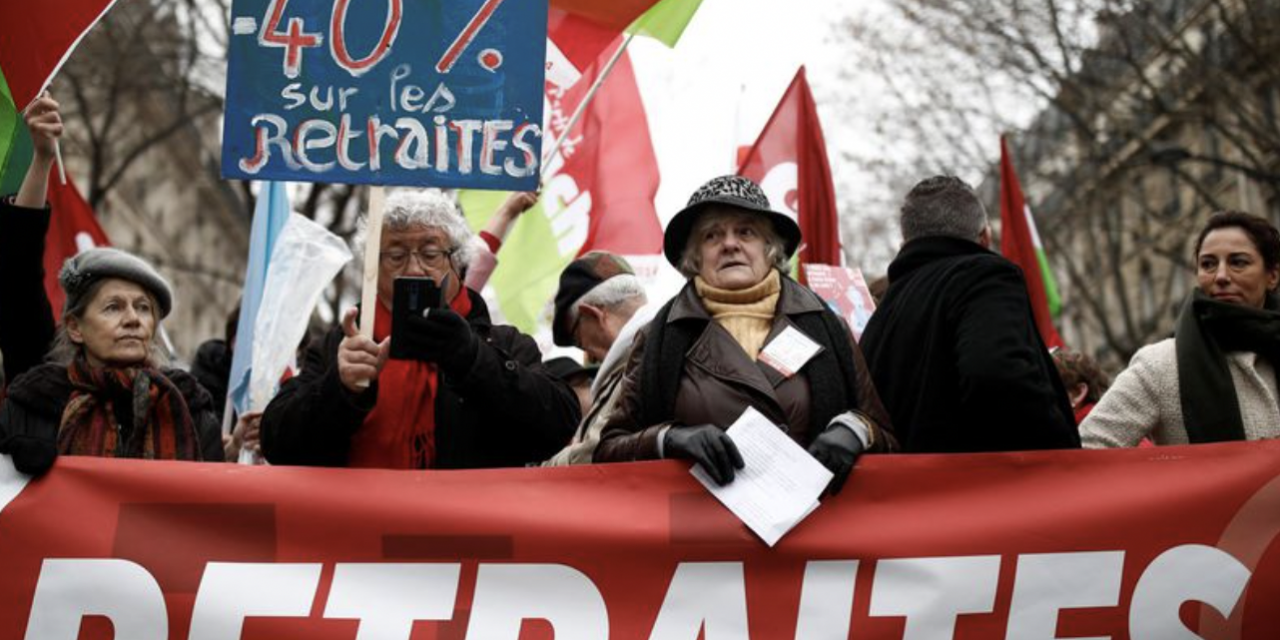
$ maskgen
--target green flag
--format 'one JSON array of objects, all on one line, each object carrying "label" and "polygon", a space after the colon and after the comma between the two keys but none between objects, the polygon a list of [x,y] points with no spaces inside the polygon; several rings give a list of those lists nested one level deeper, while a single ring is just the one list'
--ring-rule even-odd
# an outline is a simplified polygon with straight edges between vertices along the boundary
[{"label": "green flag", "polygon": [[626,30],[631,33],[652,37],[671,47],[675,47],[682,34],[701,4],[701,0],[662,0],[644,13]]},{"label": "green flag", "polygon": [[0,68],[0,178],[7,176],[10,157],[18,130],[23,127],[19,127],[20,117],[2,70]]},{"label": "green flag", "polygon": [[[536,334],[538,327],[549,325],[548,304],[555,294],[560,273],[574,257],[573,251],[568,255],[561,255],[557,237],[541,201],[536,206],[525,212],[504,241],[498,257],[500,264],[489,281],[501,311],[508,323],[531,335]],[[472,229],[481,229],[510,193],[493,191],[463,190],[458,192],[459,202]]]},{"label": "green flag", "polygon": [[9,145],[7,151],[8,155],[7,162],[0,170],[0,196],[16,194],[19,189],[33,158],[33,144],[28,129],[20,122],[14,129],[12,138],[5,142]]}]

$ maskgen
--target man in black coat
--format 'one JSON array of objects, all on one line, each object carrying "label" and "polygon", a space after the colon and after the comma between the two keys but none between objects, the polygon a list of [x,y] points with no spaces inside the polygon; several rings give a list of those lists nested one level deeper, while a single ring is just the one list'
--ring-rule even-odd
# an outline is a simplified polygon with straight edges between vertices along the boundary
[{"label": "man in black coat", "polygon": [[[286,383],[264,411],[261,428],[263,453],[272,464],[409,468],[468,468],[518,466],[547,459],[569,441],[580,418],[579,400],[567,384],[552,377],[542,365],[540,352],[533,339],[510,326],[493,325],[482,297],[462,285],[472,246],[472,234],[452,203],[438,191],[403,191],[388,196],[379,259],[378,298],[372,339],[356,332],[355,308],[324,339],[308,348],[300,375]],[[400,277],[431,278],[440,287],[443,303],[420,314],[393,307],[394,281]],[[391,343],[392,323],[402,324]]]},{"label": "man in black coat", "polygon": [[904,452],[970,452],[1078,448],[1080,441],[1067,396],[1051,356],[1038,333],[1022,272],[1015,264],[990,251],[991,235],[984,207],[970,187],[955,177],[938,176],[922,181],[909,192],[900,211],[904,244],[889,268],[889,288],[867,327],[860,343],[878,391],[891,416]]}]

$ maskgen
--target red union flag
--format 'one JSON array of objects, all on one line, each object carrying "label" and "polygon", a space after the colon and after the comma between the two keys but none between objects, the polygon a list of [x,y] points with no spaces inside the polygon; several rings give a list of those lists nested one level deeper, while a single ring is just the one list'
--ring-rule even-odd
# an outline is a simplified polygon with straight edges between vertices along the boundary
[{"label": "red union flag", "polygon": [[552,0],[548,11],[548,38],[551,45],[548,49],[548,79],[568,87],[577,79],[625,29],[655,4],[659,0],[611,0],[605,3],[598,0]]},{"label": "red union flag", "polygon": [[827,157],[824,138],[813,98],[806,79],[805,70],[802,66],[755,143],[740,164],[738,173],[760,183],[775,209],[796,218],[801,229],[805,248],[800,253],[800,262],[833,265],[842,265],[837,208],[832,177]]},{"label": "red union flag", "polygon": [[557,157],[551,158],[544,170],[548,177],[543,191],[549,196],[570,189],[569,182],[588,198],[590,222],[578,254],[600,250],[626,255],[648,255],[661,253],[662,231],[653,201],[661,179],[653,149],[644,105],[639,92],[629,54],[624,53],[572,131],[565,131],[564,126],[602,70],[602,64],[596,64],[585,78],[566,91],[555,87],[548,87],[551,112],[549,131],[557,138],[567,136]]},{"label": "red union flag", "polygon": [[[605,51],[582,79],[571,85],[558,85],[549,73],[546,85],[548,140],[565,139],[558,153],[543,166],[544,183],[539,204],[527,213],[504,243],[500,255],[501,265],[489,282],[507,321],[532,334],[537,332],[549,299],[553,298],[560,272],[575,256],[597,249],[626,256],[642,279],[656,274],[661,258],[662,230],[653,202],[660,178],[644,107],[629,57],[624,52],[571,131],[566,132],[568,122],[601,70],[622,39],[615,38],[613,47]],[[502,193],[471,191],[459,195],[467,214],[492,211],[500,205]]]},{"label": "red union flag", "polygon": [[0,459],[0,640],[178,640],[302,638],[317,640],[600,640],[705,640],[855,638],[860,640],[1100,638],[1139,640],[1274,640],[1280,622],[1280,441],[1267,441],[1146,449],[963,455],[866,456],[840,495],[825,502],[771,550],[718,504],[678,462],[454,472],[321,469],[63,458],[45,478],[28,483]]}]

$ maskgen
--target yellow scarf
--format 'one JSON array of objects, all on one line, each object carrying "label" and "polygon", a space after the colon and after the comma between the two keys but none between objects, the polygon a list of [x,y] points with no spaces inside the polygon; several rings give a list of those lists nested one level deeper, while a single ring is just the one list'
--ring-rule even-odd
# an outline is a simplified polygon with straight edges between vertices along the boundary
[{"label": "yellow scarf", "polygon": [[781,286],[779,273],[775,268],[760,282],[748,288],[734,291],[717,288],[708,284],[699,276],[695,276],[696,291],[713,318],[732,335],[752,360],[756,359],[771,329]]}]

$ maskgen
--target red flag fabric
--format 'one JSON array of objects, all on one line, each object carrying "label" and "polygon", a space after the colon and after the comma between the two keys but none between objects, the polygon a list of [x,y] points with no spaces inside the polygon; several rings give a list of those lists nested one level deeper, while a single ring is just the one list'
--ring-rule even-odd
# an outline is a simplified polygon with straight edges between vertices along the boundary
[{"label": "red flag fabric", "polygon": [[18,0],[0,1],[0,67],[18,109],[24,109],[48,83],[86,32],[109,10],[116,0],[42,0],[38,2],[26,2]]},{"label": "red flag fabric", "polygon": [[1050,311],[1048,295],[1043,281],[1039,256],[1028,225],[1025,199],[1007,147],[1005,138],[1001,136],[1000,195],[1001,221],[1001,254],[1016,264],[1022,269],[1033,308],[1037,328],[1046,346],[1062,348],[1065,344],[1054,325]]},{"label": "red flag fabric", "polygon": [[[548,51],[548,76],[552,77],[562,73],[556,68],[566,61],[572,66],[574,79],[590,67],[601,54],[626,28],[660,0],[611,0],[605,3],[598,0],[551,0],[548,16],[548,37],[555,46]],[[573,84],[571,80],[560,82],[564,87]]]},{"label": "red flag fabric", "polygon": [[612,0],[605,2],[598,0],[551,0],[550,9],[583,18],[601,27],[612,30],[616,34],[622,31],[660,0]]},{"label": "red flag fabric", "polygon": [[581,16],[552,8],[548,14],[548,40],[552,46],[548,47],[547,74],[548,81],[567,88],[577,82],[583,72],[589,68],[606,48],[616,39],[621,31],[606,28]]},{"label": "red flag fabric", "polygon": [[835,191],[820,122],[806,76],[805,68],[801,67],[752,148],[740,165],[738,173],[760,184],[776,210],[796,217],[802,232],[804,249],[800,253],[800,263],[842,266],[842,259]]},{"label": "red flag fabric", "polygon": [[[576,125],[568,134],[557,156],[549,160],[544,170],[547,176],[543,197],[569,202],[584,202],[589,212],[589,225],[578,255],[597,249],[632,256],[660,254],[662,243],[662,229],[653,201],[659,185],[660,177],[643,103],[628,54],[624,52]],[[558,139],[566,134],[563,128],[620,41],[615,38],[615,46],[607,49],[584,78],[567,91],[549,86],[551,138]]]},{"label": "red flag fabric", "polygon": [[829,498],[770,549],[691,477],[688,463],[668,461],[543,469],[404,471],[278,467],[64,457],[39,481],[25,482],[0,455],[0,638],[52,640],[267,638],[436,640],[651,639],[686,640],[855,638],[859,640],[1041,638],[1275,640],[1280,616],[1280,440],[1104,451],[1035,451],[1012,454],[872,455],[860,459],[841,495]]},{"label": "red flag fabric", "polygon": [[56,177],[50,181],[48,199],[53,213],[45,241],[44,261],[45,275],[45,286],[56,320],[60,320],[65,296],[58,282],[58,274],[65,260],[84,250],[97,246],[110,246],[107,236],[97,221],[93,211],[69,177],[66,185],[60,184]]}]

